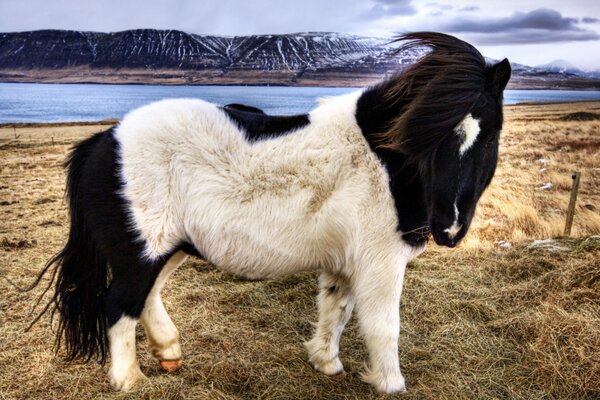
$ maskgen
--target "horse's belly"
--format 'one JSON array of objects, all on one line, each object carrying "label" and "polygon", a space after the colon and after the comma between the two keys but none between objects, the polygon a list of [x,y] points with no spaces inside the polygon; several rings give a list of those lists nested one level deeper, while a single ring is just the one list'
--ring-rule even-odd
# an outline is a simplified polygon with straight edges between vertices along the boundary
[{"label": "horse's belly", "polygon": [[338,259],[346,244],[347,238],[338,217],[336,226],[331,226],[330,222],[335,220],[325,207],[316,214],[309,208],[310,196],[303,193],[278,198],[262,199],[245,204],[230,204],[229,207],[222,202],[214,202],[202,213],[204,217],[193,222],[191,240],[204,257],[221,269],[251,279],[261,279],[287,275],[335,263],[334,259]]},{"label": "horse's belly", "polygon": [[263,279],[289,275],[316,267],[310,257],[299,248],[276,246],[270,246],[264,237],[260,240],[235,233],[231,233],[220,238],[220,245],[209,247],[207,258],[220,269],[250,279]]}]

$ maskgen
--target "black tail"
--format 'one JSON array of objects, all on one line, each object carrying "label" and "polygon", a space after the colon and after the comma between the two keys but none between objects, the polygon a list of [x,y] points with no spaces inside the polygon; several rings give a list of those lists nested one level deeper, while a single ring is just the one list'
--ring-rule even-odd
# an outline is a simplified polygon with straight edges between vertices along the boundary
[{"label": "black tail", "polygon": [[86,221],[86,206],[91,207],[82,198],[82,181],[89,179],[82,176],[86,173],[86,161],[99,142],[105,140],[110,131],[97,134],[75,146],[72,150],[65,164],[67,170],[67,186],[66,193],[69,201],[70,221],[70,230],[68,240],[64,248],[47,263],[34,284],[38,283],[47,271],[52,270],[51,279],[42,296],[54,285],[54,292],[49,302],[33,322],[32,326],[46,311],[51,310],[53,316],[58,313],[59,321],[55,347],[56,352],[64,345],[66,352],[66,360],[71,361],[79,359],[86,361],[96,358],[101,363],[105,362],[108,349],[107,322],[105,307],[105,297],[108,285],[109,273],[107,259],[101,255],[90,228],[90,221]]}]

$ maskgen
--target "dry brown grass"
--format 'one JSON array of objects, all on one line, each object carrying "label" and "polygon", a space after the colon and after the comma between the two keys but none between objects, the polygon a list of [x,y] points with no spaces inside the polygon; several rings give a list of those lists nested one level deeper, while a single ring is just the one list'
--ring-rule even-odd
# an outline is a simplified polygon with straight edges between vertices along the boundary
[{"label": "dry brown grass", "polygon": [[[473,229],[458,250],[441,249],[433,246],[409,266],[402,305],[401,364],[410,390],[405,399],[440,398],[600,398],[600,238],[587,236],[600,233],[600,169],[597,142],[600,133],[598,121],[558,121],[559,116],[576,111],[598,112],[599,103],[507,107],[507,120],[498,175],[483,199]],[[314,273],[263,282],[242,282],[197,260],[189,260],[178,270],[165,289],[166,304],[181,332],[185,358],[183,370],[173,375],[162,374],[147,350],[143,331],[139,331],[139,355],[142,368],[151,379],[143,388],[131,394],[112,393],[106,378],[106,369],[93,364],[65,366],[51,351],[53,338],[49,321],[45,318],[28,333],[22,332],[31,319],[29,311],[39,291],[19,293],[0,278],[0,399],[169,398],[212,398],[235,399],[258,398],[297,399],[332,398],[364,399],[380,397],[358,378],[367,354],[353,320],[342,339],[342,359],[348,372],[343,379],[330,379],[311,370],[300,342],[310,337],[316,314],[316,278]],[[68,226],[63,195],[64,176],[60,165],[71,142],[106,127],[100,126],[70,127],[18,127],[19,140],[13,140],[13,128],[0,127],[0,274],[24,285],[31,282],[35,273],[64,242]],[[570,171],[576,169],[583,173],[573,239],[559,240],[568,251],[556,252],[527,248],[532,239],[561,234],[570,183]],[[508,249],[497,247],[497,240],[510,240],[514,246]],[[540,172],[539,158],[549,159],[546,172]],[[548,191],[537,189],[549,180],[555,187]]]},{"label": "dry brown grass", "polygon": [[[562,121],[560,117],[576,112],[597,112],[600,108],[600,102],[584,102],[546,105],[506,106],[505,117],[506,122],[501,143],[499,166],[492,185],[483,196],[471,231],[464,244],[468,248],[494,247],[499,239],[515,243],[526,240],[553,237],[562,235],[572,181],[571,176],[573,171],[580,171],[582,176],[575,221],[572,232],[575,237],[600,233],[600,210],[598,201],[600,197],[600,121]],[[540,189],[547,183],[552,183],[552,189]]]}]

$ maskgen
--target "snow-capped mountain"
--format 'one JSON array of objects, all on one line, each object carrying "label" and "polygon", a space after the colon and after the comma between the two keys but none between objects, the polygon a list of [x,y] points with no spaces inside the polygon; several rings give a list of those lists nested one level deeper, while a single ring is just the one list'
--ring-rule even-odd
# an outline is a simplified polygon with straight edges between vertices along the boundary
[{"label": "snow-capped mountain", "polygon": [[545,64],[534,66],[536,68],[553,72],[562,73],[571,73],[576,75],[584,72],[568,61],[566,60],[558,59]]},{"label": "snow-capped mountain", "polygon": [[375,61],[387,53],[386,40],[329,33],[306,33],[279,35],[259,35],[236,37],[226,37],[190,34],[179,31],[149,30],[145,29],[110,33],[47,30],[39,31],[0,34],[0,68],[58,68],[78,66],[89,66],[93,68],[141,68],[150,69],[173,68],[179,69],[214,68],[223,69],[286,70],[297,71],[336,67],[341,67],[364,58]]},{"label": "snow-capped mountain", "polygon": [[[427,49],[415,49],[399,54],[394,53],[397,44],[391,44],[385,39],[362,37],[337,33],[314,32],[279,35],[260,35],[228,37],[190,34],[174,30],[139,29],[112,33],[50,30],[9,33],[0,33],[0,81],[25,82],[74,82],[200,84],[355,85],[368,84],[389,73],[394,73],[411,64],[425,53]],[[513,63],[514,77],[513,82],[520,82],[526,86],[545,87],[564,86],[564,82],[593,77],[583,71],[574,69],[566,63],[554,63],[544,66],[530,67]],[[578,86],[587,87],[588,81],[578,82]]]},{"label": "snow-capped mountain", "polygon": [[573,75],[593,78],[594,77],[600,77],[600,71],[591,71],[583,70],[570,62],[566,60],[558,59],[542,65],[538,65],[534,68],[541,70],[558,73],[565,74],[569,74]]}]

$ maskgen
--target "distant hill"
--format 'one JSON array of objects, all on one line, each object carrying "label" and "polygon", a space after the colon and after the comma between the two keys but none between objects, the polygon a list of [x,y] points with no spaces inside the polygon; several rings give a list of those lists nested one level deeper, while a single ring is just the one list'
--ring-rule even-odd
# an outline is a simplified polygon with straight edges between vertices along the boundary
[{"label": "distant hill", "polygon": [[[0,82],[88,82],[111,83],[204,84],[299,85],[336,86],[359,86],[371,83],[388,74],[394,73],[411,64],[425,53],[426,49],[415,49],[399,55],[393,55],[394,46],[388,44],[384,39],[363,37],[334,33],[313,32],[278,35],[260,35],[228,37],[190,34],[181,31],[142,29],[111,33],[49,30],[9,33],[0,33]],[[515,74],[510,86],[529,88],[600,88],[600,82],[592,76],[550,66],[530,67],[514,64]]]}]

